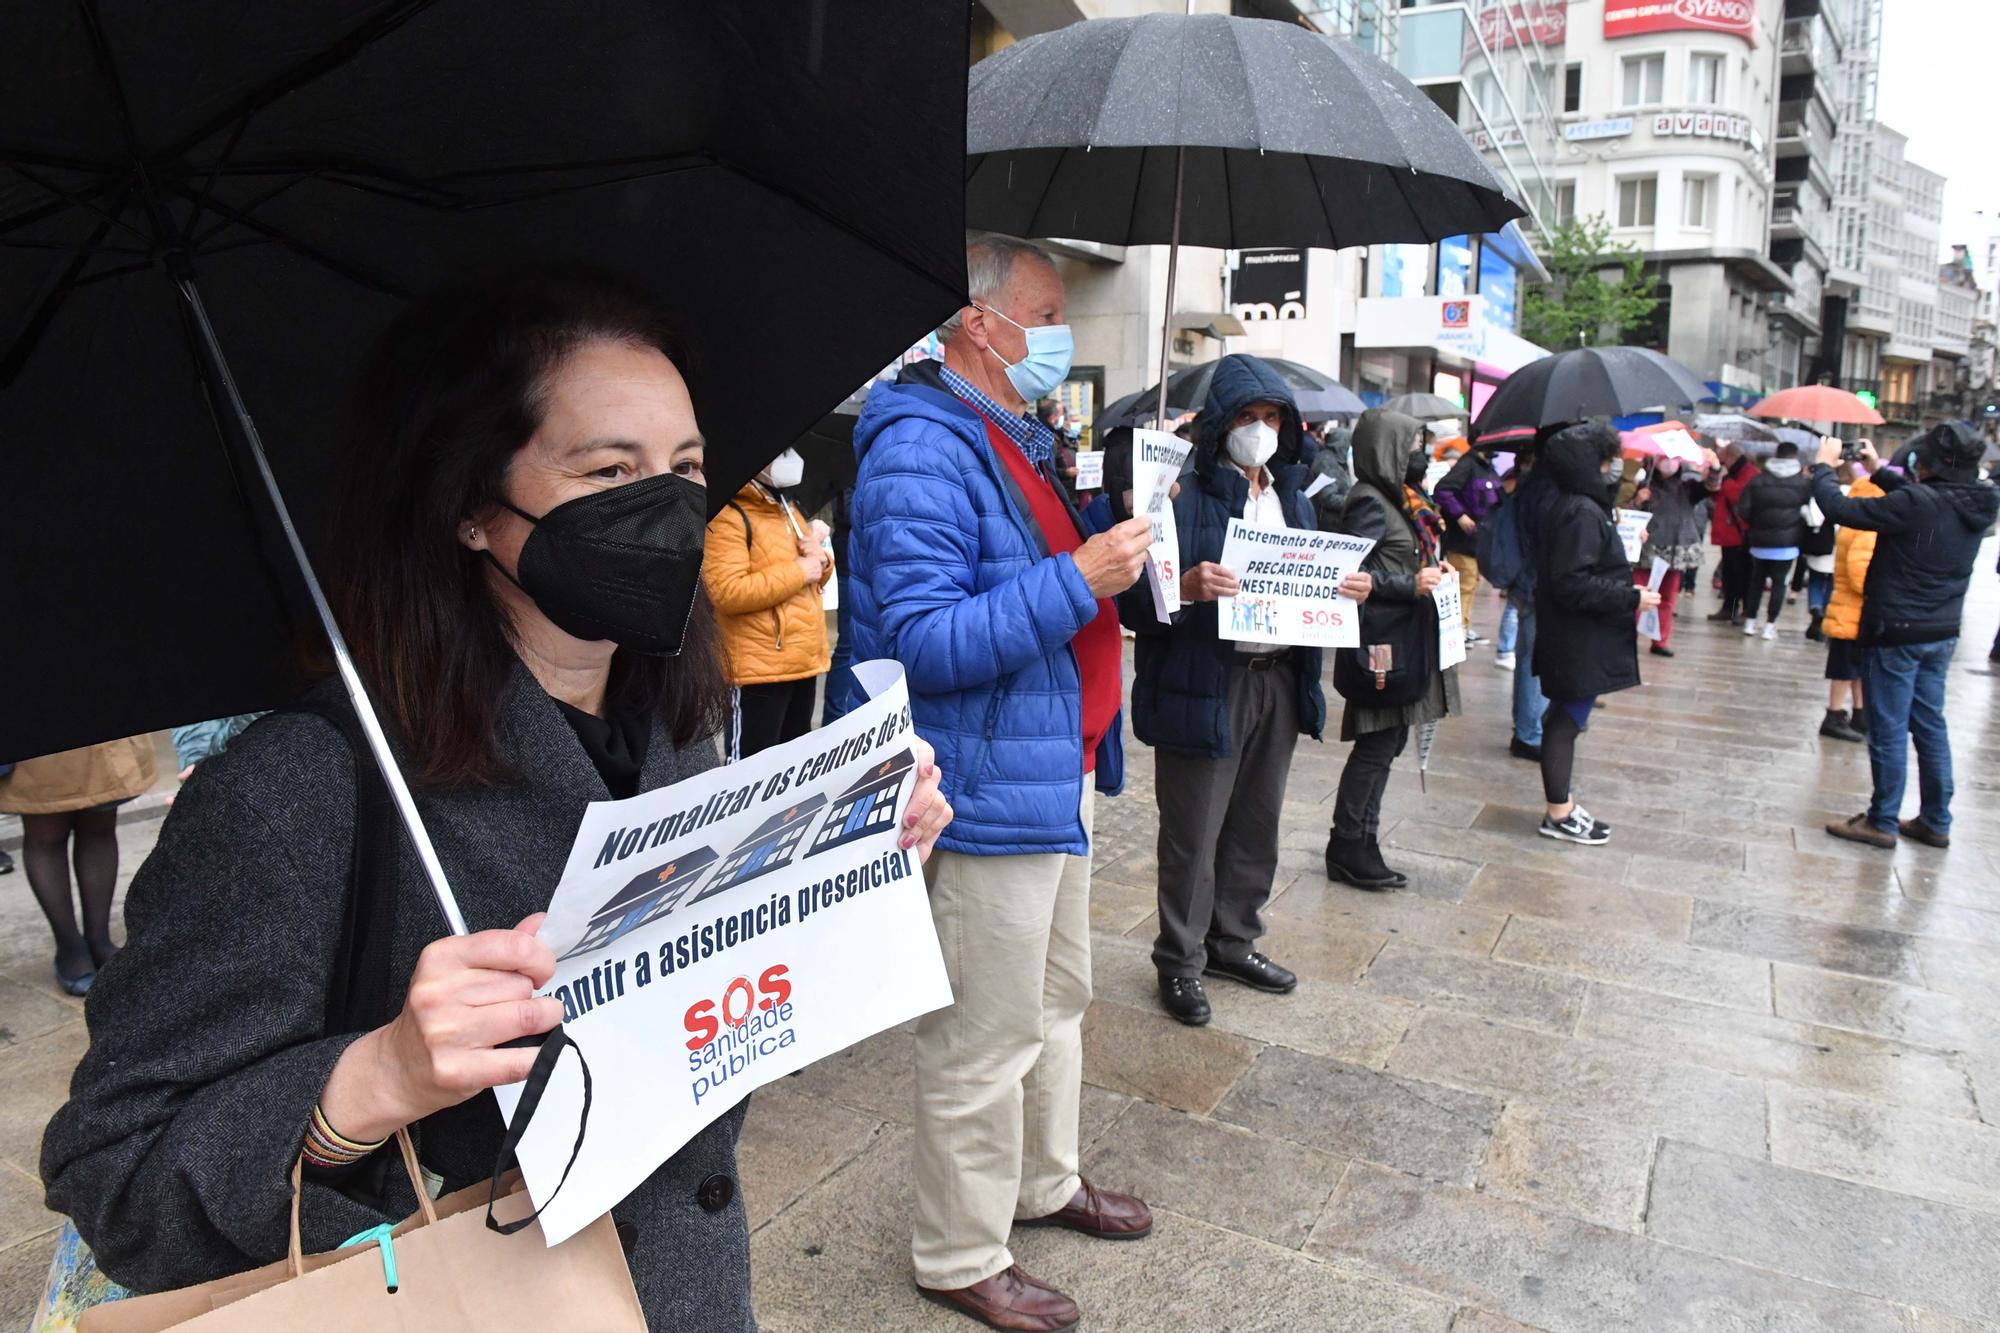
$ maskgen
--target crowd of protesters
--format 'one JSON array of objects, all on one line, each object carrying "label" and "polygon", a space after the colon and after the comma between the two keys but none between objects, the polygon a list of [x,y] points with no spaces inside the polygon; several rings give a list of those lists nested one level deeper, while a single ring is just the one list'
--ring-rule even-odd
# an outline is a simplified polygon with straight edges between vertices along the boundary
[{"label": "crowd of protesters", "polygon": [[[1824,739],[1868,744],[1871,806],[1827,832],[1875,846],[1949,843],[1952,778],[1943,689],[1973,562],[2000,505],[1971,430],[1939,426],[1888,464],[1870,447],[1780,445],[1764,462],[1727,440],[1700,462],[1627,463],[1620,433],[1600,422],[1544,426],[1507,460],[1385,408],[1314,432],[1283,377],[1254,355],[1224,358],[1185,436],[1190,460],[1173,495],[1182,607],[1163,619],[1143,578],[1154,525],[1132,514],[1130,432],[1111,432],[1101,490],[1078,488],[1080,426],[1053,394],[1071,370],[1063,281],[1046,253],[1019,240],[968,240],[968,301],[937,334],[941,353],[874,387],[853,430],[857,475],[806,505],[803,458],[788,449],[720,508],[641,559],[703,573],[644,615],[579,581],[516,580],[558,506],[571,522],[628,484],[699,515],[699,438],[670,344],[623,293],[545,281],[415,308],[390,338],[436,347],[437,382],[417,383],[394,357],[378,363],[380,401],[428,404],[431,432],[481,456],[484,475],[449,495],[409,422],[382,421],[357,448],[336,513],[337,588],[399,587],[398,621],[350,604],[357,654],[381,679],[444,838],[489,848],[464,877],[478,934],[431,940],[417,867],[395,862],[385,891],[410,901],[395,944],[399,968],[445,999],[336,1039],[314,1003],[248,1020],[197,980],[225,973],[220,926],[232,943],[323,986],[361,799],[350,724],[330,694],[238,737],[246,718],[182,749],[188,796],[132,893],[134,948],[93,1001],[93,1046],[44,1146],[48,1190],[118,1271],[160,1286],[261,1261],[284,1234],[283,1195],[245,1182],[284,1177],[309,1122],[303,1177],[321,1246],[366,1219],[342,1187],[399,1126],[424,1120],[425,1160],[455,1188],[491,1165],[498,1121],[466,1112],[467,1097],[520,1077],[533,1053],[495,1049],[549,1017],[524,1000],[553,967],[507,865],[553,874],[579,803],[663,784],[724,762],[794,739],[851,706],[853,660],[889,657],[904,667],[915,727],[930,745],[904,846],[924,846],[930,907],[955,1002],[916,1022],[912,1264],[919,1294],[998,1329],[1071,1328],[1077,1303],[1015,1263],[1013,1228],[1053,1225],[1112,1242],[1143,1239],[1154,1225],[1147,1203],[1080,1174],[1083,1019],[1091,998],[1090,857],[1099,801],[1124,787],[1122,630],[1134,639],[1130,725],[1155,758],[1159,1003],[1182,1024],[1212,1020],[1206,977],[1285,995],[1298,977],[1260,950],[1294,750],[1328,731],[1331,683],[1347,753],[1327,830],[1327,879],[1369,893],[1405,887],[1380,838],[1389,777],[1416,733],[1464,713],[1459,667],[1440,658],[1437,589],[1458,581],[1467,642],[1482,582],[1502,606],[1493,664],[1512,673],[1508,751],[1540,768],[1543,837],[1597,847],[1613,833],[1579,801],[1576,752],[1603,697],[1641,684],[1639,643],[1668,658],[1712,544],[1720,549],[1718,623],[1776,639],[1790,592],[1805,591],[1808,638],[1826,643]],[[114,804],[151,785],[150,758],[126,746],[72,757],[72,773],[36,760],[0,783],[0,806],[28,817],[28,873],[56,936],[58,977],[75,990],[109,959]],[[1374,544],[1340,591],[1360,607],[1360,650],[1236,643],[1219,634],[1218,600],[1240,590],[1222,555],[1230,522],[1341,531]],[[641,1228],[630,1261],[647,1313],[674,1327],[725,1300],[730,1323],[747,1322],[747,1291],[689,1291],[678,1275],[747,1249],[741,1204],[724,1201],[701,1226]],[[662,1166],[618,1211],[652,1216],[733,1173],[739,1108]],[[451,586],[427,588],[373,515],[385,490],[472,515],[442,541]],[[483,381],[451,331],[477,324],[520,347],[518,382]],[[515,467],[571,436],[638,442],[560,473]],[[473,387],[546,425],[527,441],[495,435]],[[1621,505],[1650,514],[1636,563],[1616,522]],[[162,910],[194,882],[230,887],[196,912]],[[516,801],[501,779],[524,765],[559,775]],[[1901,818],[1910,738],[1917,749],[1920,812]],[[448,1084],[419,1074],[449,1055],[473,1071]],[[168,1077],[145,1054],[170,1044],[190,1053]],[[672,672],[619,646],[684,652]],[[646,385],[636,400],[596,392],[608,380]],[[392,622],[432,626],[420,641],[386,635]],[[219,1169],[207,1145],[228,1138],[234,1160]],[[478,1012],[504,993],[509,1022]],[[293,906],[252,912],[245,894]]]}]

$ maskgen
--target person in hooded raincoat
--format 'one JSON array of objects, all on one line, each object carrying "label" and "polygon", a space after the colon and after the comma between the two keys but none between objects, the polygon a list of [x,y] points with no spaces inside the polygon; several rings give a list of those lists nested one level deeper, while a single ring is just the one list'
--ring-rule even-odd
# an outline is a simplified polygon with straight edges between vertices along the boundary
[{"label": "person in hooded raincoat", "polygon": [[1637,585],[1612,513],[1611,470],[1623,451],[1619,433],[1605,425],[1575,425],[1556,432],[1542,448],[1538,466],[1552,481],[1559,495],[1544,516],[1537,545],[1535,668],[1547,699],[1540,759],[1547,810],[1538,831],[1554,839],[1599,846],[1611,831],[1574,801],[1571,784],[1576,742],[1587,726],[1598,696],[1640,685],[1633,613],[1659,606],[1660,593]]},{"label": "person in hooded raincoat", "polygon": [[[1232,518],[1260,527],[1316,528],[1312,502],[1302,493],[1310,468],[1301,462],[1302,431],[1294,397],[1280,376],[1257,357],[1236,354],[1221,360],[1211,380],[1195,444],[1193,473],[1174,498],[1184,607],[1163,626],[1143,584],[1120,597],[1121,616],[1136,635],[1132,715],[1136,737],[1156,748],[1159,932],[1153,951],[1162,1004],[1178,1021],[1199,1026],[1212,1017],[1201,977],[1220,976],[1269,993],[1289,993],[1297,977],[1255,950],[1278,864],[1280,817],[1294,748],[1301,733],[1320,739],[1325,716],[1320,649],[1233,641],[1220,636],[1217,598],[1237,594],[1238,576],[1219,562]],[[1366,599],[1371,580],[1357,573],[1342,588],[1351,597]]]},{"label": "person in hooded raincoat", "polygon": [[[1426,600],[1449,571],[1441,556],[1443,521],[1419,488],[1428,463],[1420,420],[1378,408],[1363,414],[1354,429],[1352,459],[1356,480],[1344,510],[1340,531],[1376,541],[1362,568],[1372,579],[1371,598],[1388,604]],[[1393,762],[1406,746],[1411,728],[1461,712],[1456,666],[1435,673],[1423,698],[1398,707],[1371,707],[1348,702],[1343,713],[1340,739],[1354,743],[1341,777],[1325,860],[1328,878],[1368,890],[1401,887],[1408,879],[1386,865],[1379,844],[1380,808]]]}]

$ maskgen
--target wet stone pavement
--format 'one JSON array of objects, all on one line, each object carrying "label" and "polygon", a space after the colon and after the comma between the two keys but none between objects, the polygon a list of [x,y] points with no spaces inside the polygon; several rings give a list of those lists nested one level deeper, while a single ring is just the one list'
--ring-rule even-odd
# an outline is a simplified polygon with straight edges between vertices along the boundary
[{"label": "wet stone pavement", "polygon": [[[1615,1333],[1621,1330],[1958,1333],[2000,1327],[2000,683],[1984,657],[2000,608],[1988,548],[1948,698],[1959,780],[1953,848],[1882,852],[1829,839],[1820,825],[1863,808],[1869,783],[1864,748],[1819,740],[1823,652],[1790,609],[1775,644],[1704,622],[1713,596],[1694,598],[1672,661],[1644,658],[1645,687],[1610,698],[1580,747],[1578,796],[1616,829],[1607,847],[1579,848],[1539,839],[1536,770],[1506,755],[1508,679],[1482,645],[1462,673],[1468,716],[1445,723],[1422,792],[1411,755],[1399,761],[1385,815],[1385,843],[1410,888],[1374,896],[1327,883],[1320,859],[1345,746],[1300,744],[1265,950],[1303,975],[1296,994],[1274,998],[1213,981],[1214,1025],[1185,1030],[1158,1010],[1149,958],[1156,878],[1151,753],[1132,744],[1130,792],[1100,808],[1092,908],[1097,998],[1086,1025],[1085,1172],[1150,1199],[1159,1223],[1147,1242],[1113,1245],[1043,1230],[1017,1237],[1021,1264],[1078,1297],[1089,1328]],[[769,1331],[958,1329],[973,1325],[916,1299],[908,1282],[910,1037],[893,1030],[755,1095],[741,1155],[752,1226],[756,1310]],[[85,1041],[79,1006],[54,992],[40,920],[18,876],[0,880],[0,1328],[24,1315],[45,1274],[52,1227],[35,1178],[38,1139]],[[129,875],[159,826],[139,821],[122,830]],[[1495,605],[1482,590],[1477,622],[1490,635]]]}]

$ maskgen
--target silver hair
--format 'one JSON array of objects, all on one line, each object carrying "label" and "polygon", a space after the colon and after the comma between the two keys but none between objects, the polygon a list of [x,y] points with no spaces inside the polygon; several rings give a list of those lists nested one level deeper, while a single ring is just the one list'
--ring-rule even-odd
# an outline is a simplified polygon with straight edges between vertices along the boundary
[{"label": "silver hair", "polygon": [[[967,232],[966,251],[968,292],[973,301],[983,303],[991,301],[1006,285],[1017,262],[1026,257],[1054,267],[1054,262],[1049,253],[1033,243],[991,232]],[[935,330],[940,347],[956,336],[962,328],[964,311],[962,307]]]}]

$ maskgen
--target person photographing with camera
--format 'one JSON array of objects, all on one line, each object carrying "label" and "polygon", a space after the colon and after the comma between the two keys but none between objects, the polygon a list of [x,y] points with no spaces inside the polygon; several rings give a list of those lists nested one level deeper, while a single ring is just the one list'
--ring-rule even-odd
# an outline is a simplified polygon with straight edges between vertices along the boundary
[{"label": "person photographing with camera", "polygon": [[[1843,495],[1835,469],[1843,457],[1843,442],[1831,437],[1822,440],[1812,471],[1813,500],[1830,522],[1878,535],[1865,580],[1859,637],[1868,720],[1867,734],[1873,791],[1868,811],[1826,826],[1831,836],[1889,849],[1904,835],[1937,848],[1949,845],[1952,760],[1944,713],[1945,678],[1957,644],[1966,588],[1984,536],[2000,511],[2000,492],[1977,479],[1984,443],[1967,424],[1946,421],[1919,436],[1911,449],[1912,467],[1906,476],[1881,468],[1872,446],[1863,446],[1862,459],[1885,494],[1873,499]],[[1921,803],[1917,818],[1900,820],[1911,740],[1917,749]]]}]

